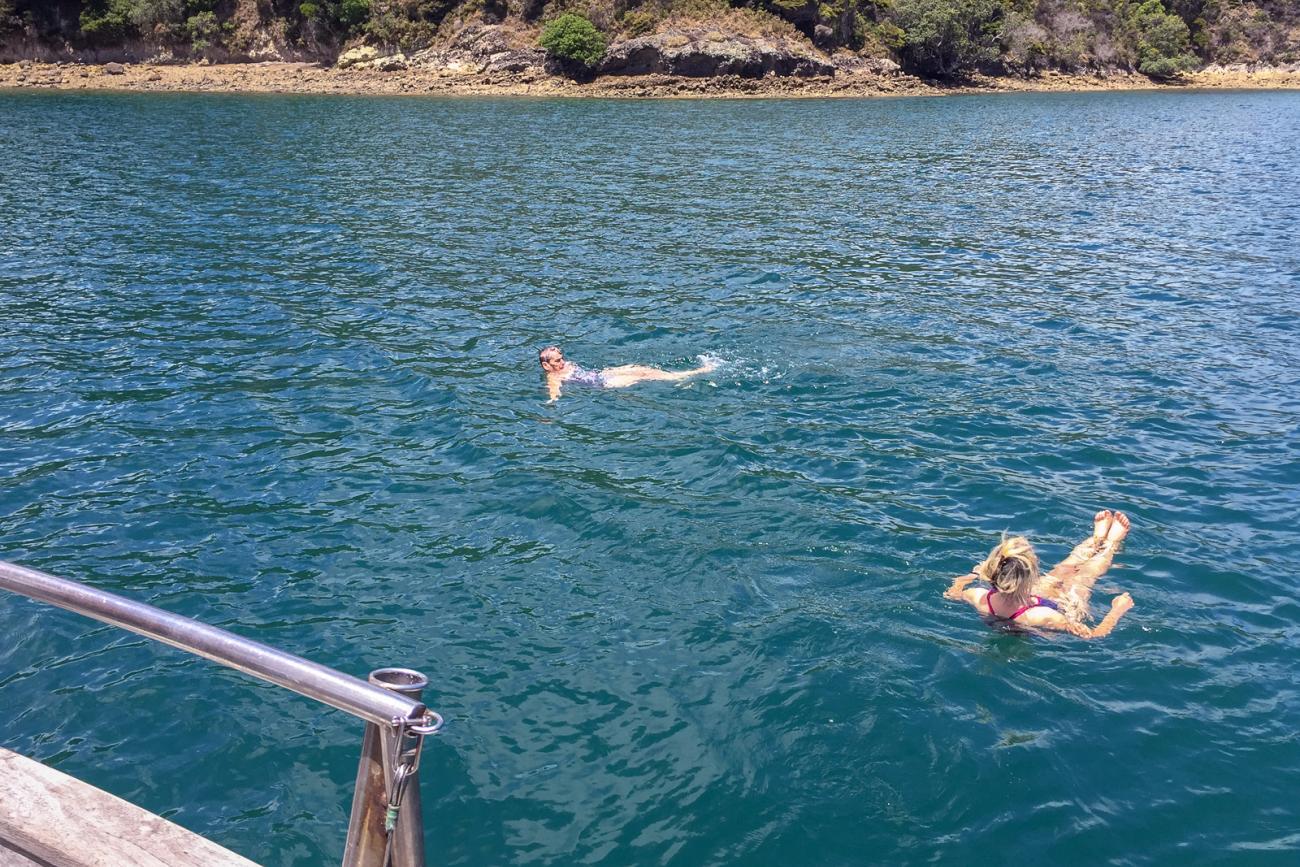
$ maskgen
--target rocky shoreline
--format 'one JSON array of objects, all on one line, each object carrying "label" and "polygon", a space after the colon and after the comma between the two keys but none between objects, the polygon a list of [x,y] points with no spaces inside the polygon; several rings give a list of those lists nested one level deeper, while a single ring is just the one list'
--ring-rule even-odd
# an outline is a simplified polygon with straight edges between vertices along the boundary
[{"label": "rocky shoreline", "polygon": [[1300,89],[1300,68],[1213,67],[1183,76],[1177,82],[1161,83],[1142,75],[1119,72],[1095,75],[1048,73],[1032,77],[975,77],[960,84],[935,83],[904,74],[895,68],[809,69],[797,74],[691,76],[651,70],[633,74],[604,74],[582,83],[529,66],[520,69],[364,62],[326,66],[305,62],[267,62],[218,64],[135,63],[82,64],[69,62],[45,63],[26,60],[0,66],[0,88],[78,90],[385,95],[586,97],[619,98],[876,97],[1036,91],[1172,90],[1187,89]]}]

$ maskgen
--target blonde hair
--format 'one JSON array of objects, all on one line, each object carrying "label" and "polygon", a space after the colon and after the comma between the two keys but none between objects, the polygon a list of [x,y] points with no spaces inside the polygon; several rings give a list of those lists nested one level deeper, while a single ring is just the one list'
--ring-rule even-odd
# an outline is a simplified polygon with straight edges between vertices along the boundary
[{"label": "blonde hair", "polygon": [[1000,593],[1006,594],[1016,603],[1024,603],[1029,597],[1031,588],[1039,576],[1039,560],[1028,540],[1021,536],[1008,536],[1004,535],[1002,541],[976,569],[976,574]]}]

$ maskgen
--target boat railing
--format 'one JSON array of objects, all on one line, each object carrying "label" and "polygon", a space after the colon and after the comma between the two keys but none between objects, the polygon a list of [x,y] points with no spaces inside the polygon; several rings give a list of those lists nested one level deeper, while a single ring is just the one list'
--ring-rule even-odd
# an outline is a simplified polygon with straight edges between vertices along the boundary
[{"label": "boat railing", "polygon": [[419,699],[428,679],[415,670],[396,668],[377,669],[365,681],[242,636],[128,598],[8,562],[0,561],[0,588],[154,639],[276,685],[353,715],[366,722],[342,865],[346,867],[424,867],[423,825],[418,770],[423,738],[440,730],[443,720]]}]

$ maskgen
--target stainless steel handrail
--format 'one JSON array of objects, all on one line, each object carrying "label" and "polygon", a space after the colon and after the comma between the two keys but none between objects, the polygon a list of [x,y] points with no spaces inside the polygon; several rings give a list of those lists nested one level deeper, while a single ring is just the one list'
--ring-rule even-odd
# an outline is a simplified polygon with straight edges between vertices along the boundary
[{"label": "stainless steel handrail", "polygon": [[420,719],[427,708],[419,702],[370,684],[365,681],[224,630],[117,595],[0,560],[0,587],[146,636],[273,683],[376,724],[391,725],[397,719]]},{"label": "stainless steel handrail", "polygon": [[[105,591],[0,560],[0,589],[11,591],[156,640],[267,681],[346,712],[378,727],[367,736],[372,741],[380,731],[391,743],[403,744],[404,732],[431,733],[441,725],[441,717],[428,711],[423,702],[230,632]],[[406,865],[424,865],[423,851],[412,851],[411,841],[422,837],[422,818],[419,814],[418,779],[409,780],[406,787],[414,792],[410,808],[400,815],[398,853],[384,855],[383,837],[360,848],[351,832],[375,834],[373,821],[370,830],[351,828],[345,858],[347,864],[377,864],[388,862]],[[354,807],[366,802],[371,813],[394,801],[384,774],[374,772],[376,757],[363,750]],[[382,855],[358,857],[354,851],[378,852]],[[410,773],[414,775],[418,764],[418,746]],[[371,784],[360,787],[369,767]]]}]

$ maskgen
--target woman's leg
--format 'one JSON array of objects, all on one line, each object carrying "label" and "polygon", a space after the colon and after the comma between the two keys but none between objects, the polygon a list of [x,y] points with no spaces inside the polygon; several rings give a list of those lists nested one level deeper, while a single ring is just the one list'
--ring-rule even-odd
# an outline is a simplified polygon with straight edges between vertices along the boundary
[{"label": "woman's leg", "polygon": [[1062,583],[1071,579],[1077,574],[1080,568],[1095,556],[1105,540],[1113,522],[1114,515],[1109,510],[1102,510],[1095,515],[1093,534],[1075,547],[1067,558],[1057,565],[1044,576],[1044,584],[1050,583],[1059,587]]},{"label": "woman's leg", "polygon": [[1130,520],[1120,511],[1111,516],[1109,512],[1100,512],[1095,519],[1093,536],[1076,547],[1064,561],[1048,573],[1041,583],[1044,592],[1039,594],[1054,599],[1061,607],[1066,616],[1081,622],[1088,617],[1091,592],[1096,580],[1108,570],[1119,543],[1128,533]]},{"label": "woman's leg", "polygon": [[697,368],[683,371],[668,371],[644,365],[625,365],[602,369],[601,373],[607,387],[620,388],[644,381],[678,381],[714,370],[716,365],[707,363]]}]

